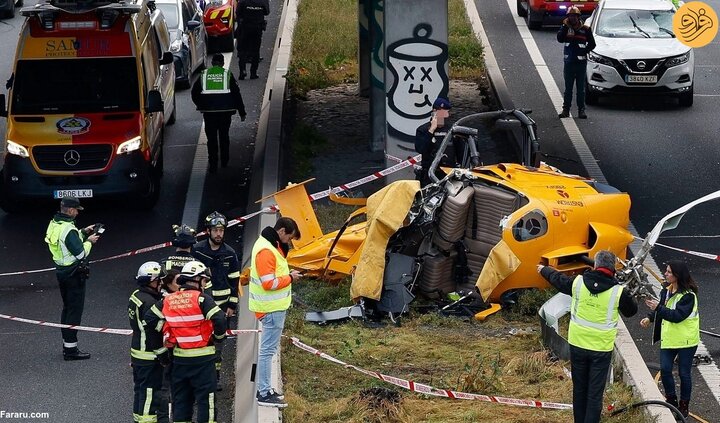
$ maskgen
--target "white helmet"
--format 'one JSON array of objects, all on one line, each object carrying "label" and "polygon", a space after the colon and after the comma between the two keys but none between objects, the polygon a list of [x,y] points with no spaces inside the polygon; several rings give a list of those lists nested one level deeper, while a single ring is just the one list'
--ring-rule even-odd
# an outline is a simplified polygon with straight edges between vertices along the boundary
[{"label": "white helmet", "polygon": [[162,268],[158,262],[153,261],[149,261],[144,263],[139,267],[136,279],[139,284],[145,284],[157,279],[160,277]]},{"label": "white helmet", "polygon": [[202,276],[210,279],[210,273],[206,266],[202,262],[198,261],[190,261],[184,265],[180,273],[182,279],[192,279],[197,276]]}]

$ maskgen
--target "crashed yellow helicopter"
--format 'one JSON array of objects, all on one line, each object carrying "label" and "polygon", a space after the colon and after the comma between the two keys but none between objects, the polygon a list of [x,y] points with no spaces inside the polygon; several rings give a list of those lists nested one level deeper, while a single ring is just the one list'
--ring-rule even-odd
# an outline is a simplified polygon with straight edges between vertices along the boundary
[{"label": "crashed yellow helicopter", "polygon": [[[429,173],[435,182],[422,189],[417,181],[404,180],[392,183],[365,200],[334,197],[335,201],[363,206],[350,215],[341,230],[326,234],[322,232],[303,183],[292,185],[273,195],[282,214],[298,222],[302,236],[288,255],[289,266],[304,271],[306,275],[331,280],[352,276],[351,296],[370,309],[388,313],[392,317],[405,311],[416,294],[445,301],[450,293],[484,304],[475,315],[479,320],[500,309],[500,304],[510,301],[513,293],[526,288],[547,288],[548,284],[536,271],[536,264],[542,263],[571,274],[587,269],[587,259],[600,249],[608,249],[624,260],[632,235],[628,232],[630,199],[626,193],[584,177],[566,174],[539,161],[539,144],[535,136],[536,125],[523,110],[505,110],[472,115],[458,121],[447,133]],[[441,167],[446,176],[439,180],[435,174],[440,165],[449,161],[452,167]],[[499,158],[513,163],[483,164]]]}]

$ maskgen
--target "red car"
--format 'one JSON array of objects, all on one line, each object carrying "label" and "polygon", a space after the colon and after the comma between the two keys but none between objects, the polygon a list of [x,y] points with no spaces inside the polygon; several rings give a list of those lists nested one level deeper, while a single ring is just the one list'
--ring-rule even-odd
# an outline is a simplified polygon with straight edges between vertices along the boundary
[{"label": "red car", "polygon": [[517,0],[517,15],[527,19],[527,24],[530,29],[539,29],[546,23],[559,24],[565,16],[567,11],[571,6],[575,6],[579,8],[583,17],[589,16],[593,12],[599,1],[587,0],[560,1],[544,0]]},{"label": "red car", "polygon": [[214,51],[232,51],[234,48],[234,37],[233,33],[235,20],[235,0],[209,0],[199,2],[204,11],[204,23],[209,39],[209,47]]}]

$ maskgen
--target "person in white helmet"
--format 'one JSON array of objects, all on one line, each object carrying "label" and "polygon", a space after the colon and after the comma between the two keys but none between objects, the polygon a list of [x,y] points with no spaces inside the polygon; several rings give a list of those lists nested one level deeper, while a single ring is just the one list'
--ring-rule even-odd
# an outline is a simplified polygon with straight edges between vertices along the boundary
[{"label": "person in white helmet", "polygon": [[[163,406],[161,397],[163,369],[155,353],[156,350],[162,347],[162,335],[145,327],[144,317],[146,313],[162,296],[159,289],[160,284],[161,268],[160,264],[152,260],[141,265],[135,278],[138,286],[130,296],[128,306],[128,314],[130,325],[133,331],[130,350],[134,384],[133,417],[133,422],[140,422],[157,421],[158,411]],[[167,402],[164,407],[167,408]]]},{"label": "person in white helmet", "polygon": [[225,315],[209,295],[202,292],[211,275],[204,264],[198,261],[191,261],[184,265],[179,278],[180,290],[165,297],[152,306],[145,317],[147,327],[164,335],[165,347],[155,352],[164,356],[168,354],[168,348],[172,349],[172,366],[171,385],[173,409],[173,418],[175,422],[193,422],[193,405],[197,405],[197,423],[218,422],[215,395],[217,384],[215,368],[215,345],[225,340],[227,325]]}]

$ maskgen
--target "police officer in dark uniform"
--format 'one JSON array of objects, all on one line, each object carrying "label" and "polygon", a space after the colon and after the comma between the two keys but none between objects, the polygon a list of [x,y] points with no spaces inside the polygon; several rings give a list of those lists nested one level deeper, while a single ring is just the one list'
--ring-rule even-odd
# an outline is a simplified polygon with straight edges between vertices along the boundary
[{"label": "police officer in dark uniform", "polygon": [[[193,256],[199,261],[206,265],[210,271],[211,280],[206,288],[216,303],[229,319],[235,316],[238,300],[238,285],[240,274],[240,267],[238,258],[235,250],[224,242],[224,234],[227,227],[227,218],[216,211],[206,217],[205,224],[208,235],[208,239],[198,242],[193,248]],[[220,372],[222,360],[222,345],[216,349],[216,366],[218,381],[220,380]]]},{"label": "police officer in dark uniform", "polygon": [[[56,276],[58,281],[63,302],[63,307],[60,320],[62,324],[73,325],[80,325],[84,307],[85,287],[89,274],[87,259],[93,244],[98,240],[99,234],[94,233],[95,224],[80,230],[75,226],[75,219],[83,208],[76,197],[64,197],[60,204],[60,212],[56,214],[50,222],[46,231],[45,241],[48,245],[56,266]],[[82,360],[90,358],[90,354],[78,349],[77,330],[69,329],[61,329],[63,341],[63,352],[64,360]]]},{"label": "police officer in dark uniform", "polygon": [[416,131],[415,144],[416,151],[422,155],[422,168],[417,178],[423,187],[429,184],[431,181],[428,174],[430,166],[434,158],[443,139],[447,133],[445,129],[445,121],[449,116],[451,105],[448,99],[442,98],[438,98],[434,101],[431,120],[419,126]]},{"label": "police officer in dark uniform", "polygon": [[159,409],[163,406],[167,411],[167,403],[163,404],[161,392],[163,377],[163,369],[154,351],[163,348],[162,335],[158,332],[145,327],[144,316],[153,305],[162,298],[159,290],[161,271],[161,267],[159,263],[151,261],[141,265],[136,276],[138,287],[129,297],[128,314],[130,325],[133,331],[130,350],[134,384],[133,422],[143,422],[158,421]]},{"label": "police officer in dark uniform", "polygon": [[218,140],[220,145],[220,159],[222,167],[227,167],[229,160],[229,131],[232,117],[237,110],[243,122],[246,117],[246,113],[238,85],[230,71],[224,68],[224,56],[218,53],[213,55],[211,67],[202,71],[201,75],[193,86],[191,93],[192,99],[198,110],[203,113],[207,142],[209,165],[209,173],[216,173],[218,164]]},{"label": "police officer in dark uniform", "polygon": [[239,79],[242,80],[247,76],[246,71],[246,64],[250,61],[250,79],[258,79],[257,71],[260,58],[260,50],[262,39],[262,34],[265,29],[267,24],[265,18],[270,13],[268,0],[240,0],[237,5],[236,16],[238,20],[238,26],[236,30],[238,41],[237,45],[239,65],[240,70]]},{"label": "police officer in dark uniform", "polygon": [[195,260],[191,252],[192,246],[196,243],[195,230],[188,225],[182,224],[184,225],[173,225],[173,237],[171,242],[175,249],[174,253],[162,260],[161,264],[165,273],[166,273],[171,269],[176,269],[178,272],[181,271],[184,265],[189,262]]},{"label": "police officer in dark uniform", "polygon": [[[204,265],[196,260],[185,265],[180,275],[179,281],[181,285],[180,291],[170,294],[153,305],[145,316],[146,327],[162,333],[167,339],[165,346],[172,349],[173,363],[172,378],[173,422],[193,422],[193,404],[197,403],[197,423],[218,422],[215,395],[217,382],[214,363],[215,347],[225,339],[227,329],[225,316],[209,295],[202,292],[210,274]],[[161,349],[155,352],[165,358],[169,351]]]}]

